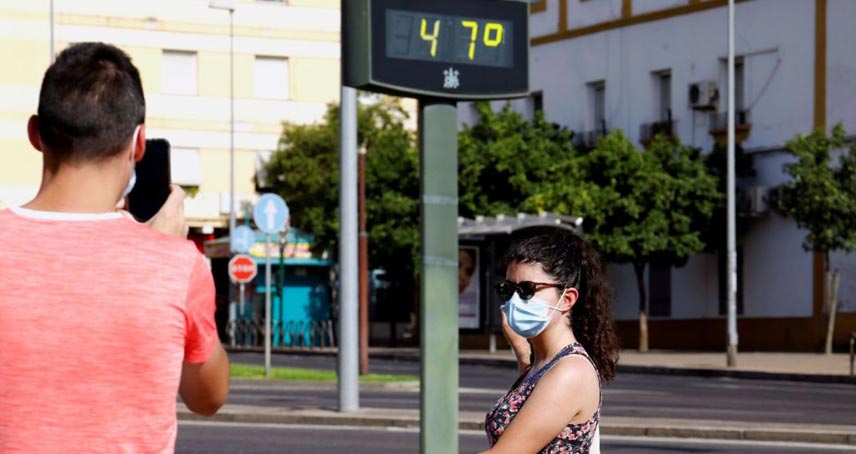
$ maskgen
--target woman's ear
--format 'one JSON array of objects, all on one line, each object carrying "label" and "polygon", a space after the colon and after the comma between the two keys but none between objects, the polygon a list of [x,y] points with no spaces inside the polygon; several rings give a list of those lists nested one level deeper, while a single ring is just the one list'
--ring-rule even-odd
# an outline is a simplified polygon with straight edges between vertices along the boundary
[{"label": "woman's ear", "polygon": [[579,296],[579,291],[575,288],[568,288],[564,291],[563,296],[559,302],[559,307],[561,312],[570,311],[578,300]]}]

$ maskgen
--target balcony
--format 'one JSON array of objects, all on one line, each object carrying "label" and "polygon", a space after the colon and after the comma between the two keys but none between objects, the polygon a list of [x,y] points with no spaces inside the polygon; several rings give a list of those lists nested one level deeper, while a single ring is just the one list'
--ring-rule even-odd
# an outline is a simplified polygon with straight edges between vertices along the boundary
[{"label": "balcony", "polygon": [[640,124],[640,142],[646,149],[649,148],[654,138],[658,135],[662,134],[669,138],[675,137],[675,133],[677,120],[668,119],[670,120]]},{"label": "balcony", "polygon": [[[711,127],[709,132],[713,137],[716,143],[723,145],[727,145],[727,112],[711,114]],[[740,143],[744,141],[748,138],[751,131],[751,119],[749,110],[737,110],[735,117],[735,143]]]},{"label": "balcony", "polygon": [[572,143],[575,148],[586,150],[590,150],[595,148],[598,139],[607,135],[608,131],[605,120],[601,120],[600,125],[595,130],[591,131],[574,132],[572,139]]}]

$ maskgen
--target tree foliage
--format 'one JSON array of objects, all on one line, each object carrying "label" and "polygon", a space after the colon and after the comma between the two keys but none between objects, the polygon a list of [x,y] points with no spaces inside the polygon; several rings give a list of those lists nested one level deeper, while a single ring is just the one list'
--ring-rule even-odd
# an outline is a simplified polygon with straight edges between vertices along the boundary
[{"label": "tree foliage", "polygon": [[[367,227],[369,231],[370,267],[378,267],[406,275],[407,280],[412,280],[418,251],[418,159],[413,134],[404,127],[408,113],[395,101],[385,97],[370,103],[361,103],[358,112],[358,144],[366,148],[366,203]],[[293,225],[316,235],[315,249],[329,251],[334,258],[338,254],[339,207],[339,106],[330,104],[323,121],[317,124],[303,125],[285,123],[278,147],[267,166],[268,184],[289,203]]]},{"label": "tree foliage", "polygon": [[794,179],[783,186],[778,206],[781,211],[795,220],[798,226],[809,231],[802,246],[807,250],[825,253],[838,250],[853,252],[856,248],[856,151],[856,145],[852,146],[850,152],[836,153],[845,149],[845,129],[839,124],[833,128],[830,137],[821,129],[815,129],[810,135],[799,135],[786,143],[786,149],[797,160],[784,165],[784,171]]},{"label": "tree foliage", "polygon": [[479,119],[475,125],[466,125],[459,134],[459,209],[462,216],[513,214],[519,211],[536,211],[549,208],[544,198],[558,179],[563,179],[562,172],[572,171],[574,151],[570,141],[572,133],[554,124],[548,123],[540,113],[531,122],[507,105],[498,113],[493,112],[488,103],[476,103]]}]

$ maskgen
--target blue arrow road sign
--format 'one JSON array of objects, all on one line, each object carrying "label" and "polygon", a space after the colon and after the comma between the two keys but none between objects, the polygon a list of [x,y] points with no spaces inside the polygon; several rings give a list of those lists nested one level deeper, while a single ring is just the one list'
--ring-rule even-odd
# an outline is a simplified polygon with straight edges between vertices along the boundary
[{"label": "blue arrow road sign", "polygon": [[244,226],[237,226],[230,237],[230,242],[232,250],[245,255],[251,248],[255,242],[255,233],[250,227]]},{"label": "blue arrow road sign", "polygon": [[284,228],[289,217],[289,210],[284,200],[279,196],[275,194],[265,194],[259,199],[254,208],[254,220],[259,229],[268,234],[276,234]]}]

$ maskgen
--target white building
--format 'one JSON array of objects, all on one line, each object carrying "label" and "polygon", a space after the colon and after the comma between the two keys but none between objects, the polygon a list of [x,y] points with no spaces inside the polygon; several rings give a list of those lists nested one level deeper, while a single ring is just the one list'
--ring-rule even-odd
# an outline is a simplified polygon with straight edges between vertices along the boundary
[{"label": "white building", "polygon": [[[303,124],[321,121],[329,103],[338,101],[340,83],[339,0],[236,0],[230,39],[230,13],[225,10],[211,8],[209,0],[157,0],[142,2],[95,0],[39,1],[27,2],[0,0],[0,58],[9,70],[0,73],[0,141],[7,165],[0,168],[0,200],[13,205],[26,202],[36,193],[41,176],[41,155],[27,143],[26,122],[36,110],[41,79],[51,60],[51,39],[56,53],[73,43],[102,40],[126,50],[140,70],[147,102],[147,138],[163,137],[171,141],[172,182],[194,189],[195,195],[185,201],[185,211],[194,241],[210,239],[215,228],[222,232],[228,225],[230,206],[230,101],[234,100],[234,150],[235,192],[237,216],[243,218],[242,204],[255,201],[261,165],[277,147],[284,122]],[[234,60],[234,94],[231,90],[230,55]]]},{"label": "white building", "polygon": [[[737,183],[746,195],[742,211],[749,228],[739,239],[740,347],[744,349],[818,349],[825,333],[822,261],[801,247],[806,232],[798,229],[793,221],[770,212],[763,198],[764,190],[787,181],[781,165],[789,160],[782,145],[797,133],[808,133],[816,126],[830,127],[839,122],[856,133],[856,45],[856,2],[849,0],[738,0],[735,15],[736,82],[735,89],[739,130],[749,130],[741,145],[753,158],[757,176]],[[580,133],[582,147],[605,131],[620,127],[630,139],[642,144],[652,130],[671,131],[687,144],[710,152],[715,142],[712,130],[723,128],[727,101],[727,0],[544,0],[532,2],[531,88],[533,97],[512,102],[517,110],[528,114],[542,108],[547,119]],[[726,343],[724,261],[715,255],[697,255],[684,268],[649,267],[646,276],[649,286],[649,327],[651,348],[723,348]],[[637,345],[638,296],[632,266],[612,264],[608,270],[617,294],[615,313],[624,347]],[[856,326],[856,259],[834,254],[833,262],[842,265],[841,310],[835,332],[840,345]],[[463,103],[459,111],[460,121],[474,122],[473,110]]]}]

